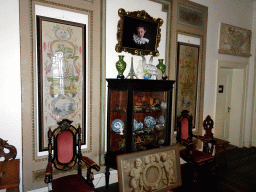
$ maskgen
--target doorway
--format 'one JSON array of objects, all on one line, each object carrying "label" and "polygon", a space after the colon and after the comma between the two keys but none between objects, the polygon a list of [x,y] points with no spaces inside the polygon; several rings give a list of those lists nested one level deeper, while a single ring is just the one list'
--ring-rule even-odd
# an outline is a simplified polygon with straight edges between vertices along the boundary
[{"label": "doorway", "polygon": [[233,145],[239,147],[243,147],[244,139],[245,109],[247,88],[247,84],[248,64],[240,62],[218,61],[217,86],[216,106],[215,125],[215,137],[228,141]]}]

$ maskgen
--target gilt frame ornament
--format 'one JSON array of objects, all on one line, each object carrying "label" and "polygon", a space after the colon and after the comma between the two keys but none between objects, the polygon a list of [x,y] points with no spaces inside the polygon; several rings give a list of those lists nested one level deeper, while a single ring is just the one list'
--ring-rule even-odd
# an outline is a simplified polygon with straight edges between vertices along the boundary
[{"label": "gilt frame ornament", "polygon": [[[161,27],[164,21],[160,18],[154,18],[149,15],[145,10],[139,11],[130,12],[126,12],[124,9],[120,8],[118,12],[120,19],[117,26],[117,39],[118,43],[117,43],[115,48],[116,52],[121,53],[122,51],[130,53],[134,55],[148,55],[159,56],[159,52],[158,49],[161,38]],[[143,29],[143,36],[138,35],[138,30]]]},{"label": "gilt frame ornament", "polygon": [[181,185],[182,182],[181,177],[181,171],[180,162],[179,149],[177,144],[174,145],[148,150],[127,154],[117,156],[118,173],[119,187],[119,192],[134,191],[142,191],[140,192],[149,191],[164,191],[175,188]]},{"label": "gilt frame ornament", "polygon": [[39,151],[45,151],[48,147],[48,142],[47,137],[48,127],[57,127],[57,123],[64,119],[72,120],[76,124],[82,124],[82,144],[85,144],[85,117],[86,79],[85,73],[86,67],[85,61],[86,55],[86,44],[85,40],[86,30],[86,25],[78,23],[70,22],[41,16],[37,16],[37,45],[38,65],[37,69],[38,75],[38,104],[39,140]]}]

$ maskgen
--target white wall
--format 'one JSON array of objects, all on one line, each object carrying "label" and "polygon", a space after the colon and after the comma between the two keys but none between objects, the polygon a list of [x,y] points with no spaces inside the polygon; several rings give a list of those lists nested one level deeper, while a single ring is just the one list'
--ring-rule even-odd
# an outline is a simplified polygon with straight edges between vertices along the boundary
[{"label": "white wall", "polygon": [[10,145],[14,145],[17,149],[17,159],[22,160],[22,142],[21,135],[22,137],[21,124],[21,92],[20,69],[20,52],[19,29],[19,0],[1,0],[0,3],[0,43],[0,98],[0,122],[1,126],[0,131],[0,138],[7,140]]},{"label": "white wall", "polygon": [[255,43],[255,38],[253,34],[252,42],[254,42],[252,46],[251,52],[252,56],[250,58],[220,54],[218,54],[219,34],[219,29],[220,23],[224,23],[247,29],[252,30],[252,34],[256,29],[252,29],[253,19],[253,3],[248,0],[207,0],[209,1],[201,0],[191,0],[194,2],[204,5],[208,7],[208,20],[207,37],[206,58],[205,85],[204,108],[204,119],[208,114],[215,120],[216,92],[217,94],[217,60],[229,61],[244,62],[249,62],[249,75],[248,80],[249,84],[247,96],[246,123],[245,124],[246,129],[245,132],[245,146],[249,147],[251,138],[251,132],[252,108],[253,102],[252,95],[253,97],[254,73]]},{"label": "white wall", "polygon": [[[253,91],[254,79],[255,37],[253,36],[252,42],[254,42],[251,51],[252,56],[250,58],[220,54],[218,54],[219,32],[220,23],[224,23],[247,29],[252,30],[253,16],[253,2],[248,0],[207,0],[209,1],[201,0],[192,0],[193,2],[208,6],[208,19],[206,57],[205,85],[204,108],[204,112],[203,114],[204,118],[209,115],[215,120],[217,84],[217,60],[243,62],[250,62],[249,69],[249,75],[248,80],[249,84],[247,96],[246,120],[245,125],[246,128],[245,133],[245,146],[249,147],[251,139],[252,119]],[[120,8],[123,8],[128,11],[146,10],[151,16],[163,18],[165,17],[156,4],[147,0],[134,0],[130,1],[120,0],[119,1],[113,0],[107,0],[106,43],[106,77],[116,77],[117,72],[115,68],[115,63],[118,59],[119,54],[115,52],[117,24],[119,17],[116,11]],[[127,62],[127,68],[125,72],[125,76],[129,72],[131,55],[122,52]],[[136,68],[138,58],[134,59],[135,70]],[[161,53],[159,58],[163,58]],[[153,64],[157,64],[155,60]],[[164,39],[163,35],[161,39]]]},{"label": "white wall", "polygon": [[[129,53],[125,52],[118,53],[114,50],[117,43],[117,36],[116,38],[117,30],[117,25],[120,18],[118,15],[118,11],[121,7],[126,11],[132,11],[145,10],[148,14],[154,18],[160,18],[164,20],[163,25],[159,28],[161,28],[161,39],[158,50],[159,50],[160,56],[154,58],[153,63],[155,65],[157,65],[159,59],[165,59],[165,52],[166,40],[165,42],[166,36],[167,12],[161,12],[162,6],[161,4],[146,0],[128,0],[130,1],[124,0],[107,0],[106,5],[106,78],[116,78],[118,73],[116,69],[115,64],[118,60],[118,55],[124,55],[124,61],[126,61],[127,65],[124,75],[126,77],[130,70],[131,61],[131,57],[133,57],[133,63],[135,72],[140,60],[142,60],[140,56],[133,56]],[[151,56],[146,56],[148,62]]]}]

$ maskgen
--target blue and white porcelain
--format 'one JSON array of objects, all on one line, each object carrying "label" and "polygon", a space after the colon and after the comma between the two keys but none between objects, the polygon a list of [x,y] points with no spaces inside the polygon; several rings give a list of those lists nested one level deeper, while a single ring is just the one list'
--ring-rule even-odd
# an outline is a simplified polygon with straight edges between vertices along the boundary
[{"label": "blue and white porcelain", "polygon": [[141,129],[143,129],[143,123],[142,122],[138,123],[134,118],[133,129],[133,131],[137,131]]},{"label": "blue and white porcelain", "polygon": [[123,121],[119,119],[115,119],[112,123],[111,126],[112,130],[117,133],[118,133],[122,132],[120,131],[124,129],[124,122]]},{"label": "blue and white porcelain", "polygon": [[159,118],[159,123],[161,124],[165,124],[165,120],[163,116],[161,115]]},{"label": "blue and white porcelain", "polygon": [[151,116],[146,116],[144,120],[145,125],[149,128],[154,127],[155,123],[156,125],[156,120]]},{"label": "blue and white porcelain", "polygon": [[138,128],[138,122],[134,119],[133,127],[133,131],[136,131]]},{"label": "blue and white porcelain", "polygon": [[138,129],[143,129],[143,123],[141,122],[139,123],[138,124]]}]

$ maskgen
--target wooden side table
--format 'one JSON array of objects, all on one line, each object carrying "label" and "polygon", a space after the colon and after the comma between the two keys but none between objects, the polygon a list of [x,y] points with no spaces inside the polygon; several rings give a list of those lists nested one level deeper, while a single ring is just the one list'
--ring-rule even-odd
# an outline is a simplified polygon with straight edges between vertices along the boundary
[{"label": "wooden side table", "polygon": [[[223,140],[218,138],[213,137],[214,140],[216,141],[215,146],[215,152],[216,162],[217,160],[216,165],[219,167],[223,167],[221,166],[226,167],[227,165],[227,147],[230,142],[228,141]],[[221,156],[225,157],[224,158],[224,161],[221,160]]]}]

